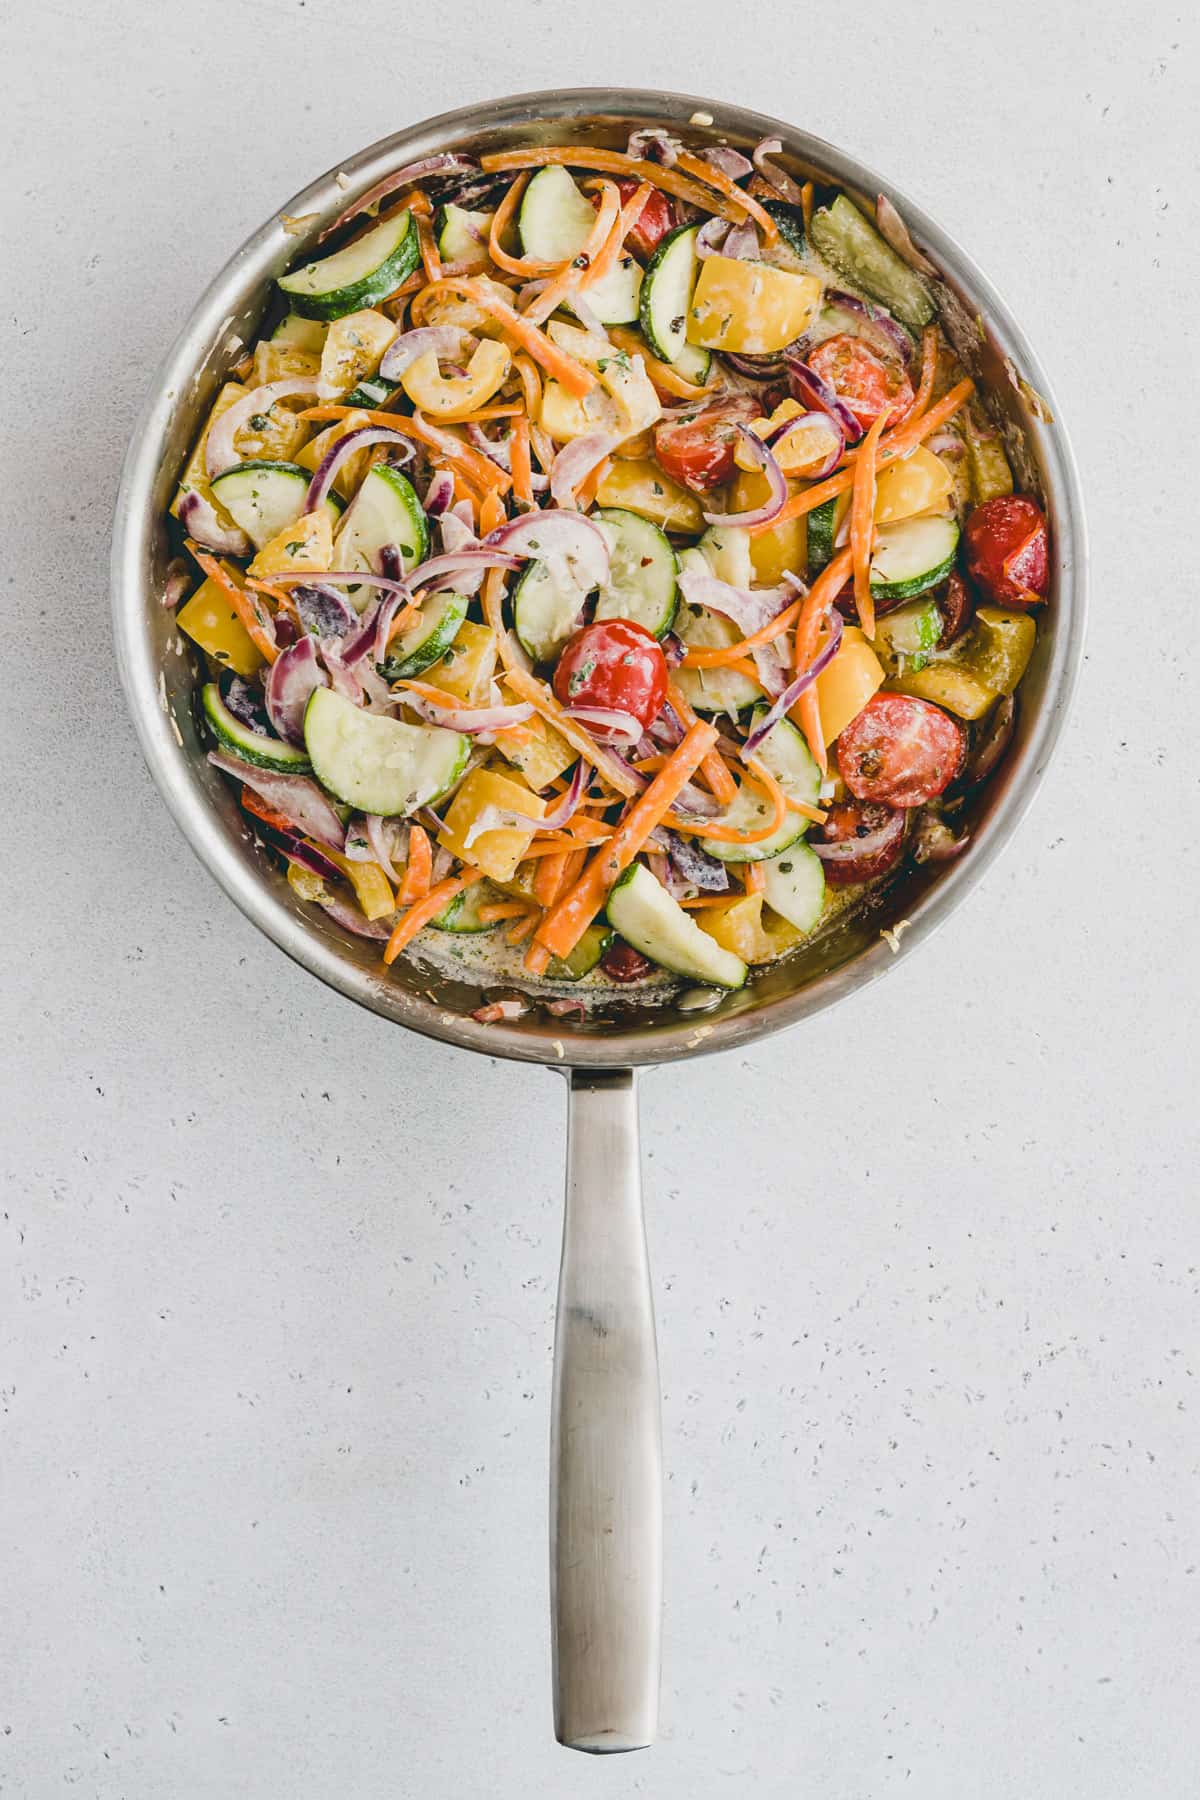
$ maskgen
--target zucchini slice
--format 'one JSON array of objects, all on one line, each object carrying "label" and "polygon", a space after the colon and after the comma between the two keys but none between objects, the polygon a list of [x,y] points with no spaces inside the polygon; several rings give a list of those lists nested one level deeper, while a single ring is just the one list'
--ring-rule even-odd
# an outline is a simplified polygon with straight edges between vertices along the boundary
[{"label": "zucchini slice", "polygon": [[566,958],[552,957],[546,971],[547,979],[553,981],[573,981],[581,979],[595,967],[613,940],[615,933],[605,925],[592,924],[588,928]]},{"label": "zucchini slice", "polygon": [[874,649],[891,675],[903,670],[918,671],[926,666],[938,644],[944,622],[936,602],[931,594],[925,594],[877,619]]},{"label": "zucchini slice", "polygon": [[470,755],[470,740],[462,734],[436,727],[410,725],[384,715],[367,713],[331,689],[319,688],[311,696],[304,715],[305,744],[315,775],[333,797],[359,810],[387,817],[405,816],[423,805],[434,804],[459,780]]},{"label": "zucchini slice", "polygon": [[675,372],[684,379],[700,386],[707,385],[711,372],[712,352],[704,347],[685,342],[672,364]]},{"label": "zucchini slice", "polygon": [[697,273],[696,241],[699,226],[685,224],[675,228],[662,239],[648,262],[641,287],[639,313],[641,329],[653,353],[664,361],[674,364],[680,356],[687,341],[686,332],[690,304]]},{"label": "zucchini slice", "polygon": [[[285,527],[300,518],[311,477],[308,471],[293,463],[264,460],[252,460],[234,466],[213,479],[211,486],[213,494],[250,538],[256,550],[260,550]],[[343,512],[343,502],[331,492],[324,502],[335,528]]]},{"label": "zucchini slice", "polygon": [[[565,262],[582,248],[596,224],[596,212],[565,167],[550,164],[533,176],[522,199],[518,220],[522,249],[527,256],[550,262]],[[637,319],[642,271],[632,257],[621,257],[609,272],[586,290],[587,307],[605,325],[632,323]]]},{"label": "zucchini slice", "polygon": [[470,211],[448,202],[441,210],[438,222],[438,249],[445,262],[476,262],[482,267],[488,262],[487,239],[494,214],[490,211]]},{"label": "zucchini slice", "polygon": [[503,897],[497,889],[486,881],[477,883],[455,895],[431,922],[435,928],[455,934],[477,934],[495,930],[499,921],[483,921],[478,917],[480,905],[494,904]]},{"label": "zucchini slice", "polygon": [[[799,730],[785,717],[776,722],[757,753],[790,798],[815,807],[821,784],[821,774]],[[800,813],[789,811],[782,825],[770,837],[753,844],[737,844],[715,839],[702,839],[702,848],[720,861],[763,861],[774,858],[797,842],[808,829],[809,821]],[[720,821],[739,829],[752,829],[769,817],[770,808],[765,797],[753,782],[741,790]],[[764,709],[756,708],[750,729],[763,714]]]},{"label": "zucchini slice", "polygon": [[621,508],[601,508],[592,515],[602,526],[610,548],[610,571],[608,583],[600,589],[594,617],[598,620],[625,619],[640,625],[660,639],[671,627],[678,605],[677,577],[679,566],[677,555],[661,528],[641,516]]},{"label": "zucchini slice", "polygon": [[807,517],[807,554],[809,575],[812,579],[833,559],[836,524],[837,497],[833,497],[812,510]]},{"label": "zucchini slice", "polygon": [[855,285],[891,310],[905,324],[918,330],[933,319],[935,308],[927,283],[896,254],[858,208],[843,194],[839,194],[830,207],[818,209],[813,215],[810,230],[813,243],[824,260],[840,271]]},{"label": "zucchini slice", "polygon": [[454,641],[466,617],[469,603],[467,597],[453,592],[435,592],[422,604],[419,622],[397,640],[389,657],[377,666],[380,674],[390,682],[415,678],[441,659]]},{"label": "zucchini slice", "polygon": [[278,280],[277,285],[294,311],[309,319],[332,320],[381,301],[406,279],[420,260],[416,225],[407,209],[394,218],[382,221],[354,242],[320,261],[309,262]]},{"label": "zucchini slice", "polygon": [[392,397],[400,387],[400,383],[377,374],[365,378],[339,403],[348,407],[375,410],[387,407]]},{"label": "zucchini slice", "polygon": [[573,581],[564,567],[534,560],[523,571],[513,592],[513,625],[521,645],[535,662],[544,663],[554,660],[578,626],[587,591]]},{"label": "zucchini slice", "polygon": [[646,866],[634,861],[620,877],[608,898],[607,915],[610,923],[630,945],[664,969],[688,978],[734,990],[745,985],[748,966],[737,956],[716,943],[666,891]]},{"label": "zucchini slice", "polygon": [[763,864],[765,902],[770,908],[798,930],[807,933],[817,925],[824,907],[826,885],[823,866],[820,859],[806,842],[796,842],[789,849]]},{"label": "zucchini slice", "polygon": [[290,774],[305,772],[312,766],[304,750],[256,731],[246,725],[227,708],[217,683],[209,682],[201,689],[201,707],[206,721],[219,742],[247,763],[259,768]]},{"label": "zucchini slice", "polygon": [[921,594],[945,578],[953,569],[959,538],[959,526],[952,516],[908,517],[882,527],[877,531],[870,572],[870,586],[873,597],[880,600],[905,600]]},{"label": "zucchini slice", "polygon": [[[335,568],[379,571],[380,552],[388,544],[397,547],[405,574],[427,557],[430,539],[427,518],[411,482],[402,471],[384,462],[370,468],[342,519],[334,541]],[[370,591],[356,587],[345,590],[356,606],[362,611]]]}]

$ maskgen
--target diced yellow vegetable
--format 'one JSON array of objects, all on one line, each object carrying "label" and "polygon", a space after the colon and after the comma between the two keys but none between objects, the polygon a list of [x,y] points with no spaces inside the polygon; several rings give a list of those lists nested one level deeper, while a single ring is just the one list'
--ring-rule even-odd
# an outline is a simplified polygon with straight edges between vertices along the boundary
[{"label": "diced yellow vegetable", "polygon": [[329,570],[333,565],[333,537],[330,513],[326,506],[320,506],[316,512],[305,514],[282,528],[256,555],[249,567],[249,574],[266,581],[276,575]]},{"label": "diced yellow vegetable", "polygon": [[646,372],[643,357],[613,346],[607,339],[557,320],[551,320],[547,328],[548,336],[556,346],[596,373],[608,402],[602,423],[621,439],[636,435],[650,427],[661,417],[662,409],[657,393]]},{"label": "diced yellow vegetable", "polygon": [[328,892],[322,877],[294,863],[288,863],[287,879],[290,886],[301,900],[311,903],[321,900]]},{"label": "diced yellow vegetable", "polygon": [[908,456],[887,466],[878,476],[876,495],[875,518],[878,523],[886,523],[910,517],[937,507],[953,489],[952,472],[941,459],[923,445],[917,445]]},{"label": "diced yellow vegetable", "polygon": [[350,393],[362,380],[376,373],[385,351],[397,333],[397,325],[378,310],[367,308],[341,317],[330,325],[320,361],[320,376],[325,394],[340,396]]},{"label": "diced yellow vegetable", "polygon": [[482,832],[467,848],[467,832],[486,806],[493,806],[539,818],[544,816],[547,805],[522,782],[486,769],[477,769],[467,777],[451,804],[438,840],[442,846],[498,881],[510,881],[534,834],[520,829],[499,828]]},{"label": "diced yellow vegetable", "polygon": [[213,661],[244,677],[252,676],[266,661],[254,644],[221,586],[211,578],[207,578],[176,614],[176,623]]},{"label": "diced yellow vegetable", "polygon": [[313,397],[296,396],[292,407],[285,399],[276,400],[264,413],[254,413],[235,434],[234,447],[240,460],[262,459],[294,462],[297,453],[311,434],[312,425],[298,416],[297,409],[311,404]]},{"label": "diced yellow vegetable", "polygon": [[323,844],[321,849],[340,870],[353,887],[361,909],[368,920],[383,918],[395,911],[395,895],[382,869],[376,862],[357,862]]},{"label": "diced yellow vegetable", "polygon": [[887,689],[931,701],[964,719],[972,720],[983,716],[995,702],[997,693],[978,682],[967,670],[949,662],[936,661],[917,671],[911,670],[887,682]]},{"label": "diced yellow vegetable", "polygon": [[991,498],[1008,495],[1013,492],[1013,479],[1002,438],[978,401],[973,401],[957,418],[965,440],[973,503],[980,504]]},{"label": "diced yellow vegetable", "polygon": [[827,744],[831,743],[858,714],[883,683],[884,671],[860,627],[846,626],[837,654],[827,668],[816,680],[815,687],[823,732]]},{"label": "diced yellow vegetable", "polygon": [[733,952],[749,964],[762,964],[775,960],[802,940],[803,934],[773,913],[764,912],[763,896],[759,894],[738,895],[721,906],[696,909],[691,915],[699,926],[722,947]]},{"label": "diced yellow vegetable", "polygon": [[615,460],[597,490],[597,503],[603,507],[622,507],[643,516],[666,530],[682,533],[698,533],[704,530],[703,506],[699,497],[666,475],[652,459]]},{"label": "diced yellow vegetable", "polygon": [[481,698],[496,668],[497,647],[494,635],[487,626],[467,620],[460,627],[451,645],[443,657],[423,674],[421,679],[470,704]]},{"label": "diced yellow vegetable", "polygon": [[971,674],[982,684],[998,693],[1009,695],[1014,692],[1026,670],[1036,642],[1036,622],[1030,614],[997,607],[979,607],[972,630],[949,652],[951,660]]},{"label": "diced yellow vegetable", "polygon": [[[508,743],[501,736],[496,747],[510,764],[519,771],[531,788],[539,791],[578,761],[578,754],[562,735],[541,718],[534,716],[522,728],[528,735],[524,741]],[[513,704],[517,698],[501,684],[505,704]]]},{"label": "diced yellow vegetable", "polygon": [[[295,458],[299,466],[314,473],[328,451],[344,437],[371,423],[365,412],[354,412],[335,422],[300,449]],[[334,486],[337,492],[347,498],[352,497],[374,461],[386,458],[389,445],[380,443],[352,453],[337,470]]]},{"label": "diced yellow vegetable", "polygon": [[443,422],[453,422],[486,405],[504,381],[511,366],[511,354],[505,346],[493,340],[483,340],[476,346],[464,376],[443,376],[437,357],[432,350],[415,359],[403,373],[401,379],[405,392],[421,411]]},{"label": "diced yellow vegetable", "polygon": [[821,284],[815,276],[788,272],[763,263],[715,255],[702,262],[688,317],[687,338],[695,345],[747,354],[762,354],[780,351],[807,329],[819,305]]},{"label": "diced yellow vegetable", "polygon": [[222,525],[231,530],[237,528],[234,520],[214,496],[206,474],[206,449],[209,431],[216,420],[249,390],[237,382],[228,382],[222,388],[214,402],[204,427],[194,446],[181,476],[176,496],[170,507],[171,514],[177,517],[181,500],[187,492],[195,490],[214,508]]},{"label": "diced yellow vegetable", "polygon": [[[473,301],[449,289],[435,295],[423,308],[421,319],[422,325],[454,327],[480,337],[499,338],[504,331],[501,322],[482,311]],[[486,275],[474,278],[485,285],[490,295],[511,309],[513,298],[512,291]]]},{"label": "diced yellow vegetable", "polygon": [[[807,555],[807,517],[803,515],[766,530],[750,538],[750,556],[755,581],[764,585],[777,585],[787,571],[806,579]],[[738,473],[732,485],[729,510],[739,512],[749,510],[764,503],[770,491],[766,476],[759,471]],[[801,492],[807,484],[792,479],[788,484],[789,495]]]},{"label": "diced yellow vegetable", "polygon": [[282,379],[317,378],[320,370],[320,355],[294,345],[264,339],[255,346],[253,384],[262,385]]}]

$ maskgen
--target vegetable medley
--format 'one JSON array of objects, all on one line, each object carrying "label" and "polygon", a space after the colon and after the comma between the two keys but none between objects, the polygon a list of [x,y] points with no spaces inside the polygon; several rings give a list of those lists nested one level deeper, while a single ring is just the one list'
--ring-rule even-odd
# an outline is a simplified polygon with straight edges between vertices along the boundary
[{"label": "vegetable medley", "polygon": [[[1050,573],[1045,519],[1035,499],[1015,493],[1005,450],[938,324],[935,274],[885,198],[873,210],[787,174],[770,139],[749,158],[724,144],[693,151],[667,133],[637,131],[623,153],[580,144],[428,158],[393,174],[344,213],[309,260],[280,279],[270,325],[219,393],[171,506],[192,562],[173,565],[170,605],[203,576],[176,616],[210,664],[199,711],[258,840],[284,861],[294,892],[395,959],[425,933],[494,933],[530,981],[660,985],[666,975],[726,990],[808,938],[851,899],[913,859],[946,860],[962,849],[961,806],[1004,754]],[[501,1000],[476,1016],[509,1018],[525,1003]]]}]

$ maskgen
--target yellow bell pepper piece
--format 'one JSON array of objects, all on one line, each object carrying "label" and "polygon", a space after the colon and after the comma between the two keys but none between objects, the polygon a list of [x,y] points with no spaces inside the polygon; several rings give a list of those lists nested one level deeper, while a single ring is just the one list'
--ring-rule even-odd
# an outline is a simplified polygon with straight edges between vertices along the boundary
[{"label": "yellow bell pepper piece", "polygon": [[837,653],[825,671],[817,678],[815,686],[823,733],[828,746],[858,714],[883,683],[885,671],[860,628],[847,625]]},{"label": "yellow bell pepper piece", "polygon": [[875,520],[882,524],[910,517],[934,509],[951,491],[954,484],[951,471],[941,459],[923,445],[917,445],[908,456],[885,467],[877,478]]},{"label": "yellow bell pepper piece", "polygon": [[539,819],[546,813],[546,804],[523,783],[492,771],[480,769],[471,773],[459,789],[447,813],[438,840],[441,845],[497,881],[508,881],[530,845],[534,833],[520,829],[500,828],[482,831],[467,848],[466,839],[468,831],[485,807],[492,806],[523,813]]},{"label": "yellow bell pepper piece", "polygon": [[383,918],[395,911],[395,896],[383,871],[377,863],[353,861],[322,843],[321,849],[340,870],[353,887],[361,909],[368,920]]},{"label": "yellow bell pepper piece", "polygon": [[317,902],[328,893],[322,877],[289,861],[287,872],[287,879],[290,886],[300,899],[309,903]]},{"label": "yellow bell pepper piece", "polygon": [[699,926],[722,947],[733,952],[749,964],[763,964],[774,960],[803,940],[803,934],[768,910],[765,915],[763,897],[759,894],[740,895],[720,906],[697,909],[691,915]]},{"label": "yellow bell pepper piece", "polygon": [[467,620],[460,627],[452,643],[441,660],[430,667],[420,679],[454,696],[470,705],[480,696],[490,682],[496,666],[498,652],[494,634],[487,626]]},{"label": "yellow bell pepper piece", "polygon": [[[370,424],[367,413],[356,411],[335,422],[300,449],[295,458],[299,466],[314,473],[329,450],[345,436]],[[388,452],[388,444],[380,444],[352,453],[337,470],[334,486],[337,492],[347,498],[352,497],[374,461],[384,459]]]},{"label": "yellow bell pepper piece", "polygon": [[985,686],[966,670],[952,663],[939,661],[931,663],[921,670],[909,671],[887,682],[888,690],[928,700],[967,720],[981,718],[998,698],[996,691]]},{"label": "yellow bell pepper piece", "polygon": [[1001,694],[1012,695],[1024,675],[1036,643],[1036,622],[1030,614],[998,607],[979,607],[973,628],[950,653],[953,660],[986,686]]},{"label": "yellow bell pepper piece", "polygon": [[215,662],[244,677],[253,676],[266,661],[251,639],[221,586],[210,577],[206,579],[177,612],[176,621],[180,629]]},{"label": "yellow bell pepper piece", "polygon": [[385,351],[397,333],[397,325],[380,312],[367,308],[344,316],[330,325],[320,360],[320,376],[323,389],[328,394],[339,396],[350,393],[363,379],[376,373]]},{"label": "yellow bell pepper piece", "polygon": [[401,380],[405,391],[416,407],[429,416],[443,422],[453,422],[479,409],[491,399],[506,378],[511,366],[511,354],[505,346],[492,340],[483,340],[477,345],[464,376],[448,377],[441,373],[437,356],[431,350],[419,357],[402,373]]},{"label": "yellow bell pepper piece", "polygon": [[[524,737],[519,741],[506,742],[503,736],[498,739],[496,747],[510,764],[520,773],[531,788],[539,791],[578,761],[578,753],[557,730],[535,715],[522,726]],[[505,704],[515,703],[517,698],[501,684]]]},{"label": "yellow bell pepper piece", "polygon": [[320,355],[294,345],[264,339],[255,346],[253,385],[263,385],[281,379],[317,378],[320,371]]},{"label": "yellow bell pepper piece", "polygon": [[[802,515],[750,537],[749,550],[754,580],[763,585],[778,585],[785,572],[794,573],[805,579],[807,564],[807,516]],[[769,493],[769,484],[765,475],[758,470],[738,473],[731,487],[730,510],[739,512],[750,510],[764,503]],[[789,496],[801,492],[807,484],[791,479],[788,483]]]},{"label": "yellow bell pepper piece", "polygon": [[231,406],[248,392],[247,388],[237,382],[228,382],[222,387],[213,404],[203,429],[194,446],[181,476],[176,495],[169,509],[172,515],[178,517],[180,504],[185,494],[194,490],[214,508],[221,524],[229,530],[237,529],[236,523],[216,498],[207,479],[206,466],[206,451],[208,436],[213,424]]},{"label": "yellow bell pepper piece", "polygon": [[333,531],[329,509],[323,505],[313,513],[304,514],[281,529],[258,553],[249,566],[249,575],[267,581],[274,575],[326,571],[333,567]]},{"label": "yellow bell pepper piece", "polygon": [[704,530],[703,508],[700,497],[667,476],[652,459],[615,460],[597,490],[597,503],[602,507],[622,507],[643,516],[664,529],[680,533],[698,533]]},{"label": "yellow bell pepper piece", "polygon": [[817,310],[822,287],[816,276],[788,272],[768,264],[714,255],[703,261],[687,318],[687,340],[700,346],[748,354],[764,354],[780,351],[806,330]]}]

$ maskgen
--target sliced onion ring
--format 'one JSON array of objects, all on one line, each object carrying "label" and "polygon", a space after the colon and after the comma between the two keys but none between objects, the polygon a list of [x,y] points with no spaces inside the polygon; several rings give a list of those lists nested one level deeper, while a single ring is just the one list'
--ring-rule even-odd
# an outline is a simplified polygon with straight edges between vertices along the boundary
[{"label": "sliced onion ring", "polygon": [[404,451],[401,461],[410,461],[414,454],[412,444],[403,436],[389,427],[367,426],[350,432],[338,440],[326,453],[310,481],[303,507],[303,513],[312,513],[323,503],[329,492],[338,469],[351,455],[374,444],[387,443]]},{"label": "sliced onion ring", "polygon": [[883,824],[874,831],[859,837],[851,837],[827,844],[812,836],[807,840],[811,849],[823,860],[833,862],[846,862],[860,857],[867,858],[891,846],[895,834],[894,813],[890,813]]},{"label": "sliced onion ring", "polygon": [[843,621],[840,613],[833,609],[829,615],[829,635],[827,641],[811,664],[789,684],[775,700],[762,719],[752,730],[740,748],[744,759],[752,756],[770,730],[783,717],[830,663],[837,652],[843,633]]},{"label": "sliced onion ring", "polygon": [[321,243],[342,225],[381,202],[402,186],[416,182],[430,175],[477,172],[479,165],[473,157],[455,153],[439,153],[412,162],[384,178],[339,214],[331,224],[323,230],[318,239]]},{"label": "sliced onion ring", "polygon": [[793,397],[801,401],[810,409],[826,412],[840,425],[847,443],[856,442],[863,436],[863,429],[856,416],[824,378],[808,366],[799,356],[790,353],[786,358],[789,382]]},{"label": "sliced onion ring", "polygon": [[288,379],[268,383],[253,389],[225,410],[209,429],[205,447],[205,467],[210,481],[238,463],[239,458],[233,443],[237,433],[255,414],[269,412],[277,400],[292,397],[317,396],[317,383],[311,379]]},{"label": "sliced onion ring", "polygon": [[399,691],[393,695],[426,722],[439,727],[471,736],[501,732],[526,722],[533,715],[534,709],[527,701],[510,705],[480,708],[448,707],[430,700],[415,692],[406,684],[401,684]]},{"label": "sliced onion ring", "polygon": [[917,249],[901,216],[891,201],[885,195],[878,195],[876,206],[876,225],[881,235],[898,256],[912,269],[928,276],[938,276],[939,272],[936,266]]},{"label": "sliced onion ring", "polygon": [[911,365],[916,358],[917,348],[913,338],[886,308],[843,290],[827,290],[825,297],[825,303],[862,318],[885,342],[906,367]]},{"label": "sliced onion ring", "polygon": [[783,146],[780,139],[773,137],[764,139],[757,145],[752,153],[753,166],[762,178],[774,186],[783,199],[793,205],[801,206],[803,197],[801,188],[787,172],[768,158],[782,153]]},{"label": "sliced onion ring", "polygon": [[772,451],[777,451],[784,440],[801,430],[811,432],[815,423],[826,429],[827,445],[824,455],[792,472],[797,476],[810,480],[820,480],[833,473],[841,459],[845,449],[845,437],[839,420],[825,411],[817,410],[800,414],[788,420],[773,433],[767,441]]},{"label": "sliced onion ring", "polygon": [[620,440],[617,436],[603,431],[587,432],[574,439],[558,451],[550,476],[550,494],[556,505],[565,508],[575,508],[577,488],[617,446]]},{"label": "sliced onion ring", "polygon": [[700,160],[704,161],[728,176],[732,181],[739,181],[752,173],[754,165],[748,157],[728,144],[715,144],[707,147],[699,152]]},{"label": "sliced onion ring", "polygon": [[729,221],[715,216],[706,220],[698,229],[695,241],[695,252],[698,260],[706,260],[713,255],[721,253],[721,246],[730,229]]},{"label": "sliced onion ring", "polygon": [[639,721],[630,714],[622,710],[587,706],[564,707],[564,714],[585,726],[598,741],[611,746],[632,746],[638,743],[642,735],[642,727]]},{"label": "sliced onion ring", "polygon": [[769,496],[759,507],[742,512],[725,514],[705,512],[703,516],[708,524],[718,526],[728,525],[746,528],[769,524],[782,510],[788,498],[787,481],[770,447],[745,425],[739,422],[736,427],[743,444],[769,483]]},{"label": "sliced onion ring", "polygon": [[437,358],[450,358],[465,354],[465,345],[469,340],[469,334],[457,327],[443,326],[419,327],[394,337],[384,352],[379,368],[380,375],[389,380],[398,380],[409,366],[422,355],[432,352]]},{"label": "sliced onion ring", "polygon": [[234,776],[285,816],[302,835],[312,836],[340,851],[345,843],[345,831],[340,819],[321,789],[309,777],[264,770],[221,752],[208,752],[208,761],[223,772]]},{"label": "sliced onion ring", "polygon": [[179,504],[178,518],[185,532],[197,543],[220,554],[242,557],[250,554],[253,547],[247,534],[237,527],[227,527],[222,524],[214,508],[206,498],[194,489],[184,495]]},{"label": "sliced onion ring", "polygon": [[438,518],[445,513],[453,500],[454,492],[454,478],[447,470],[436,470],[430,478],[422,503],[427,516],[433,518]]},{"label": "sliced onion ring", "polygon": [[281,738],[294,745],[302,745],[304,712],[312,693],[325,684],[325,677],[319,665],[314,639],[305,633],[282,652],[270,667],[265,682],[265,704],[271,723]]}]

